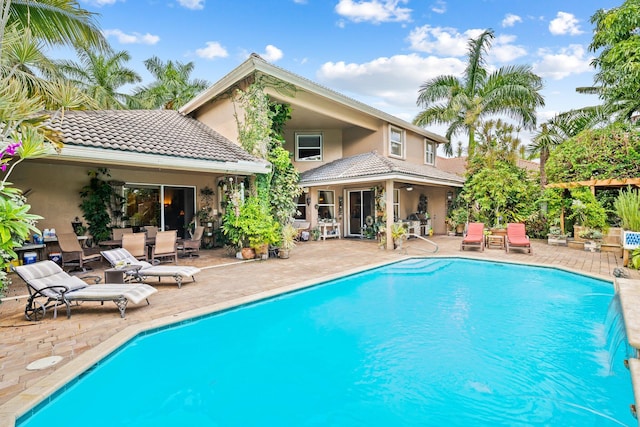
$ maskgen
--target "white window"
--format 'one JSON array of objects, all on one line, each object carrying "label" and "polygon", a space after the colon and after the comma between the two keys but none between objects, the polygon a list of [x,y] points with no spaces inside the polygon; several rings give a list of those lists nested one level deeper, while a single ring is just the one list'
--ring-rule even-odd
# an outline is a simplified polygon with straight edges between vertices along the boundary
[{"label": "white window", "polygon": [[322,133],[296,133],[296,161],[322,161],[323,138]]},{"label": "white window", "polygon": [[398,157],[403,157],[404,153],[404,133],[401,129],[390,127],[390,155]]},{"label": "white window", "polygon": [[324,190],[318,190],[318,218],[321,220],[331,220],[335,219],[335,204],[334,191]]},{"label": "white window", "polygon": [[435,143],[432,142],[426,139],[425,140],[425,164],[434,165],[435,163]]}]

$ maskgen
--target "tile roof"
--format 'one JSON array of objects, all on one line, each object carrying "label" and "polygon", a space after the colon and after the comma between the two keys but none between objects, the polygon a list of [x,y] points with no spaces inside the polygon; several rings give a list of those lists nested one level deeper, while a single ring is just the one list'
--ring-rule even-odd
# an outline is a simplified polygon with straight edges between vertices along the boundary
[{"label": "tile roof", "polygon": [[62,120],[58,117],[52,119],[48,126],[61,132],[64,144],[69,145],[165,156],[202,160],[229,162],[247,161],[252,162],[264,162],[249,154],[237,145],[201,122],[172,110],[101,110],[99,111],[66,111]]},{"label": "tile roof", "polygon": [[433,182],[439,182],[443,184],[464,184],[464,178],[441,170],[431,165],[420,165],[386,157],[374,152],[370,152],[336,160],[300,174],[300,185],[310,185],[332,181],[342,181],[357,178],[380,178],[385,175],[403,175],[408,179],[413,179],[417,181],[426,180]]}]

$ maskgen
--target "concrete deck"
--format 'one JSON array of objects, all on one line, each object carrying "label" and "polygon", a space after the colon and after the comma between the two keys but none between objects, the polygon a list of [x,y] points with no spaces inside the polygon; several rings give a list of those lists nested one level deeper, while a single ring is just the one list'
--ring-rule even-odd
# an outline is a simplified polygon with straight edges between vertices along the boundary
[{"label": "concrete deck", "polygon": [[[7,298],[0,306],[0,426],[12,426],[15,416],[25,412],[100,358],[142,330],[270,296],[385,263],[399,260],[407,256],[430,256],[431,245],[417,239],[406,242],[403,252],[380,250],[375,242],[366,240],[333,239],[324,241],[299,243],[288,260],[244,261],[229,257],[222,249],[202,251],[200,258],[180,259],[180,264],[200,266],[203,270],[195,283],[185,282],[181,289],[168,279],[159,284],[150,282],[160,290],[150,297],[151,304],[130,305],[123,320],[113,303],[86,303],[72,307],[72,317],[67,319],[63,309],[56,320],[49,313],[41,322],[28,322],[24,317],[26,287],[17,276],[6,294]],[[533,256],[515,250],[508,254],[499,249],[459,251],[461,237],[439,236],[432,238],[441,248],[435,256],[452,256],[550,266],[613,281],[613,268],[622,267],[622,258],[611,252],[591,253],[563,247],[547,245],[546,241],[532,241]],[[30,371],[25,368],[32,362],[48,356],[62,356],[62,362],[44,370]],[[640,272],[625,269],[630,276],[625,286],[637,298],[640,294]],[[640,334],[640,314],[626,315],[638,321],[635,330]],[[630,337],[630,342],[640,342],[639,337]],[[640,383],[634,377],[634,386]],[[103,274],[97,268],[95,274]]]}]

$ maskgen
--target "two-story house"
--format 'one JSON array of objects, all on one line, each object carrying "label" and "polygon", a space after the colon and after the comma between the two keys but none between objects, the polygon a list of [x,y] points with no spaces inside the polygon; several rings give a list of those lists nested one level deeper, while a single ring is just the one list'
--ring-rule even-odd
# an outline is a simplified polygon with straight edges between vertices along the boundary
[{"label": "two-story house", "polygon": [[[258,74],[265,77],[267,92],[274,101],[289,104],[293,114],[285,129],[286,148],[292,153],[295,167],[301,172],[301,186],[305,189],[298,202],[299,217],[308,220],[314,226],[332,224],[334,236],[359,236],[381,209],[386,209],[388,225],[421,210],[428,213],[434,233],[444,233],[447,205],[463,182],[463,178],[438,169],[436,163],[436,146],[445,142],[444,138],[268,63],[255,54],[187,104],[179,111],[71,111],[51,123],[60,132],[64,146],[60,152],[42,159],[23,162],[10,179],[26,193],[33,212],[44,217],[38,227],[69,231],[75,217],[82,217],[79,192],[89,182],[88,171],[101,167],[110,169],[109,179],[115,190],[124,197],[124,216],[130,225],[157,225],[164,229],[181,228],[194,217],[203,204],[199,191],[206,185],[214,190],[213,213],[221,213],[220,184],[233,177],[237,179],[271,170],[269,165],[239,148],[235,106],[231,95],[236,88],[245,89]],[[376,197],[384,189],[384,198]]]},{"label": "two-story house", "polygon": [[[386,210],[389,225],[395,220],[402,220],[419,211],[428,212],[434,233],[446,233],[445,219],[448,205],[465,180],[461,177],[438,169],[436,162],[436,145],[447,142],[443,137],[364,104],[265,61],[257,55],[252,55],[246,61],[184,106],[180,111],[208,125],[229,139],[236,141],[239,134],[233,118],[234,106],[229,94],[236,88],[245,89],[259,74],[266,83],[265,90],[273,101],[290,104],[293,116],[285,125],[285,147],[292,153],[294,165],[301,173],[300,183],[304,191],[298,202],[299,217],[311,222],[312,226],[333,224],[335,236],[361,236],[365,226],[375,219],[381,208]],[[376,205],[376,195],[384,190],[384,199]]]}]

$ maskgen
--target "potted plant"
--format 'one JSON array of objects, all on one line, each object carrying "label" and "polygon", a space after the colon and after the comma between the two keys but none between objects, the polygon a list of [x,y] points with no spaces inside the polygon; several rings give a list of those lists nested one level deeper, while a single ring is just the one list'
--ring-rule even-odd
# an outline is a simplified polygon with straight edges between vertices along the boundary
[{"label": "potted plant", "polygon": [[213,216],[212,218],[213,209],[212,204],[215,193],[213,189],[208,186],[206,186],[202,188],[201,187],[200,192],[202,204],[201,208],[196,212],[200,225],[209,227],[213,227]]},{"label": "potted plant", "polygon": [[252,251],[255,257],[256,248],[261,256],[268,255],[268,245],[277,243],[280,237],[279,232],[279,225],[270,213],[268,206],[255,196],[250,196],[238,209],[236,214],[236,209],[227,209],[224,222],[222,226],[224,232],[235,247],[242,252],[242,257],[245,259],[251,258]]},{"label": "potted plant", "polygon": [[402,222],[396,222],[392,224],[391,232],[391,236],[394,243],[394,249],[402,250],[402,241],[406,238],[407,233],[407,229]]},{"label": "potted plant", "polygon": [[636,249],[640,247],[640,191],[628,189],[620,192],[613,204],[617,214],[620,218],[623,231],[622,239],[623,249],[628,250]]},{"label": "potted plant", "polygon": [[568,235],[561,232],[561,228],[558,226],[551,226],[547,235],[548,239],[548,245],[564,246],[568,246]]},{"label": "potted plant", "polygon": [[282,227],[281,234],[281,240],[278,254],[279,258],[288,259],[290,255],[290,251],[296,246],[295,240],[298,235],[298,231],[290,222]]},{"label": "potted plant", "polygon": [[585,251],[594,252],[600,252],[601,248],[602,240],[604,236],[602,231],[588,228],[588,229],[581,231],[579,235],[581,238],[585,239],[584,248]]}]

